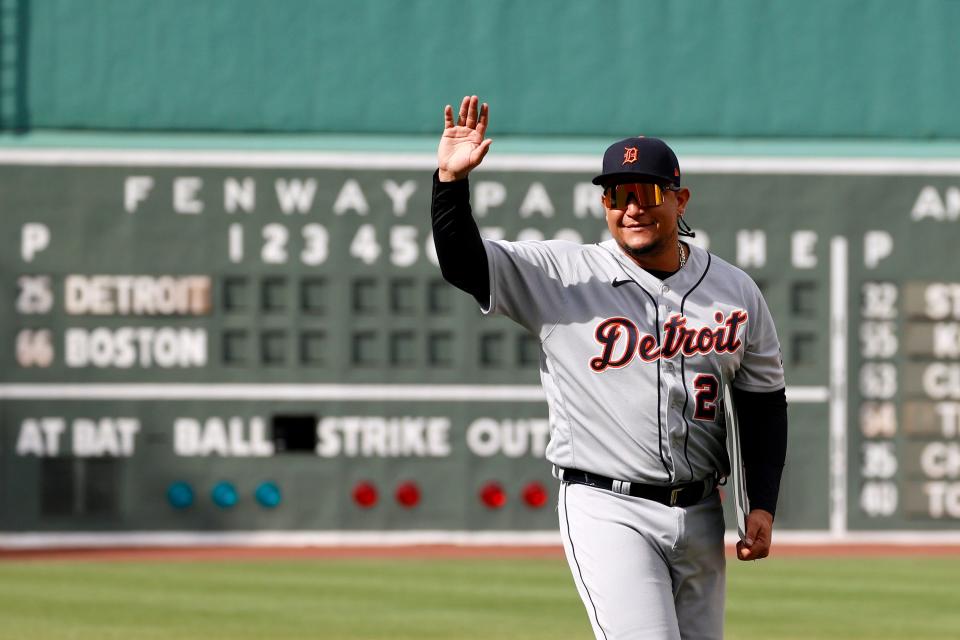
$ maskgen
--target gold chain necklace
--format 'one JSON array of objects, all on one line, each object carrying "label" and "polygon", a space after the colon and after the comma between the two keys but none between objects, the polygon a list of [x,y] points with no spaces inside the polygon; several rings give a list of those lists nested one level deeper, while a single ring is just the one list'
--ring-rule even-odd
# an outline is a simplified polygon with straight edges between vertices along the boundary
[{"label": "gold chain necklace", "polygon": [[686,258],[683,247],[682,243],[678,239],[679,261],[679,268],[681,269],[685,266],[686,262]]}]

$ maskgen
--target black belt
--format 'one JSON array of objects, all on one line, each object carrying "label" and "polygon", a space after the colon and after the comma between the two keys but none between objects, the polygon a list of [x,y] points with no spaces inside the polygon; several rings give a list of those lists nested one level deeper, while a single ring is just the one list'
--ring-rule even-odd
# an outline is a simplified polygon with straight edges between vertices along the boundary
[{"label": "black belt", "polygon": [[700,481],[671,485],[652,485],[616,480],[596,474],[575,469],[565,469],[557,468],[557,475],[561,480],[566,482],[585,485],[636,497],[651,500],[669,506],[688,507],[696,504],[711,494],[717,485],[717,479],[713,476]]}]

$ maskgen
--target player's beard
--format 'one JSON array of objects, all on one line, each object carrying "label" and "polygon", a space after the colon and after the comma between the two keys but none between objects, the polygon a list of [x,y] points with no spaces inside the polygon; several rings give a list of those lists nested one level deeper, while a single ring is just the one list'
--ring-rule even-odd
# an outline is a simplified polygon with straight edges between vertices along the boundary
[{"label": "player's beard", "polygon": [[667,251],[671,245],[669,238],[659,238],[641,247],[631,247],[625,242],[621,241],[617,243],[627,255],[636,260],[640,260],[661,254]]}]

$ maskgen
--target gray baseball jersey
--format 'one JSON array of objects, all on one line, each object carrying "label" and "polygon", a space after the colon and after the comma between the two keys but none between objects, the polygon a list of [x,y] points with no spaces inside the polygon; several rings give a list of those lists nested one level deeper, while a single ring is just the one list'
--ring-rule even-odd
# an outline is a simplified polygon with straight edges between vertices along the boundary
[{"label": "gray baseball jersey", "polygon": [[[509,242],[484,240],[489,272],[490,300],[485,312],[507,315],[541,338],[541,378],[548,402],[551,434],[546,457],[560,468],[584,471],[631,483],[676,484],[727,474],[726,431],[719,403],[724,382],[750,392],[776,391],[784,387],[779,345],[771,315],[755,283],[744,272],[693,245],[685,266],[663,281],[639,267],[612,240],[589,246],[559,241]],[[717,493],[685,509],[590,486],[563,483],[557,500],[561,535],[572,574],[597,639],[634,638],[665,640],[722,638],[724,597],[723,515]]]},{"label": "gray baseball jersey", "polygon": [[718,404],[724,380],[745,391],[775,391],[784,387],[780,347],[771,315],[755,283],[741,270],[692,244],[686,265],[663,282],[638,266],[611,240],[588,246],[563,241],[515,242],[484,240],[489,265],[490,301],[484,312],[506,315],[539,337],[541,344],[541,379],[549,407],[550,439],[546,457],[558,467],[578,469],[628,481],[661,484],[685,482],[728,473],[723,418]]}]

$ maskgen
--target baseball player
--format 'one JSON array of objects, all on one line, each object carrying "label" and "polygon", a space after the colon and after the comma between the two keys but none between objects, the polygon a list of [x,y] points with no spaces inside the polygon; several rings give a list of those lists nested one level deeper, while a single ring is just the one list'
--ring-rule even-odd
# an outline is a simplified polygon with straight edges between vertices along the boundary
[{"label": "baseball player", "polygon": [[597,639],[722,638],[725,585],[724,525],[717,485],[729,474],[721,385],[731,381],[742,441],[747,490],[751,506],[737,556],[745,561],[768,555],[786,444],[787,416],[780,348],[771,315],[755,283],[738,268],[679,238],[692,235],[682,218],[690,199],[674,152],[659,138],[629,137],[608,147],[595,183],[600,185],[611,239],[590,246],[561,241],[506,242],[482,239],[471,214],[467,176],[489,152],[488,107],[472,95],[463,99],[457,117],[447,105],[432,196],[432,222],[441,270],[446,280],[475,297],[484,313],[506,315],[540,338],[541,378],[549,409],[550,439],[546,454],[560,482],[558,501],[559,524],[569,566]]}]

